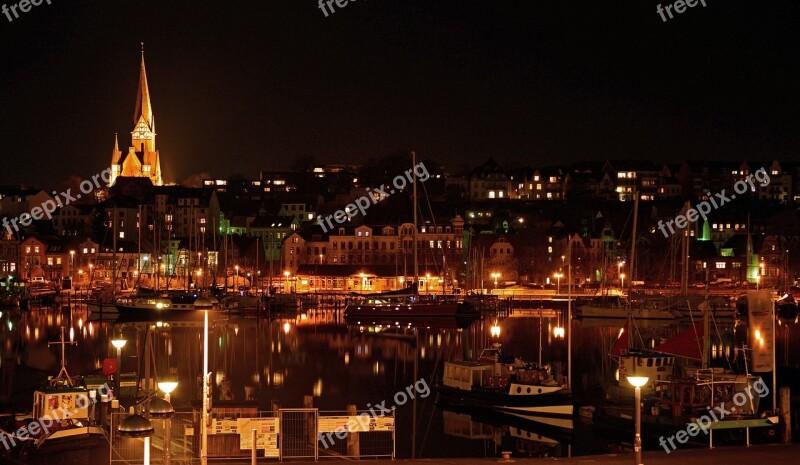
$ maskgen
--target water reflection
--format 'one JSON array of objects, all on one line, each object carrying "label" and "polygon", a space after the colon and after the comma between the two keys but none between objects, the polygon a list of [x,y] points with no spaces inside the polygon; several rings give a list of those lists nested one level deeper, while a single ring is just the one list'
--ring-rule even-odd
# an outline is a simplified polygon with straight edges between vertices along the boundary
[{"label": "water reflection", "polygon": [[[215,400],[253,401],[266,411],[276,404],[285,407],[302,407],[304,395],[314,396],[314,405],[322,410],[343,410],[349,403],[364,407],[393,397],[396,391],[424,377],[432,388],[440,381],[445,359],[472,359],[494,341],[502,343],[505,352],[530,360],[541,358],[563,372],[566,368],[567,342],[560,331],[565,321],[560,312],[519,314],[502,320],[491,317],[472,322],[436,320],[428,321],[345,321],[341,312],[318,307],[296,315],[259,318],[211,313],[210,359]],[[2,344],[0,404],[19,411],[30,407],[32,389],[57,371],[57,356],[46,344],[58,338],[59,326],[67,326],[78,345],[66,350],[70,373],[99,373],[104,359],[117,357],[110,340],[122,336],[128,341],[121,353],[121,372],[145,376],[176,378],[180,383],[172,395],[172,403],[183,409],[201,398],[202,312],[189,312],[167,318],[136,319],[114,314],[90,314],[84,306],[61,308],[34,308],[27,312],[4,308],[0,317]],[[569,439],[540,426],[471,412],[443,412],[435,407],[435,394],[397,409],[397,454],[407,456],[413,445],[419,456],[492,456],[505,446],[530,455],[563,456]],[[604,384],[613,380],[616,366],[607,355],[624,322],[575,320],[573,328],[573,390],[577,401],[592,404],[602,397]],[[740,361],[739,347],[745,334],[731,322],[720,322],[712,328],[711,354],[717,366],[736,366]],[[637,344],[650,348],[678,332],[676,325],[637,325]],[[479,445],[466,445],[446,438],[454,435]],[[599,448],[586,448],[580,453],[607,452]],[[492,326],[499,327],[499,336],[492,337]]]}]

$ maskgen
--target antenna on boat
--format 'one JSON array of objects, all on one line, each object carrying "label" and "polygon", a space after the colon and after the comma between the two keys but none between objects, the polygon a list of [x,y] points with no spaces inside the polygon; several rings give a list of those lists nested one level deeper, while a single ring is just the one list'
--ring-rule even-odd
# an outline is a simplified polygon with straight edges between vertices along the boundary
[{"label": "antenna on boat", "polygon": [[60,342],[48,342],[48,348],[52,345],[61,345],[61,368],[57,376],[50,380],[50,384],[54,386],[60,381],[65,381],[68,386],[72,387],[74,386],[71,378],[66,368],[65,349],[67,345],[77,345],[76,341],[65,342],[65,327],[61,325],[60,332]]}]

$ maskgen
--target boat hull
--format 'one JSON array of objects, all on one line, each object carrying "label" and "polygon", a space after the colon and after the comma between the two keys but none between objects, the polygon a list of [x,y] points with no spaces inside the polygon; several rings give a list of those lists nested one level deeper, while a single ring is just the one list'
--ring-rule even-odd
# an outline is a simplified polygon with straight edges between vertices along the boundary
[{"label": "boat hull", "polygon": [[[440,386],[439,390],[443,400],[446,404],[488,409],[507,414],[520,415],[546,418],[551,417],[572,417],[574,410],[571,391],[565,387],[555,386],[548,393],[544,386],[535,386],[512,383],[509,392],[513,392],[519,387],[523,393],[517,395],[491,388],[467,390],[446,386]],[[528,388],[532,388],[531,394],[524,394]],[[538,394],[539,389],[544,391]]]}]

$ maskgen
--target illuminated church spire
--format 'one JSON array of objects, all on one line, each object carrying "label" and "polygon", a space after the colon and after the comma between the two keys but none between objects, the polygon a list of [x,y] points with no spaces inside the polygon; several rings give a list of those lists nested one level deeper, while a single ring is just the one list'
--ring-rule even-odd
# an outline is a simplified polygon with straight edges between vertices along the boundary
[{"label": "illuminated church spire", "polygon": [[143,43],[142,48],[138,88],[137,93],[136,107],[134,117],[134,129],[132,133],[133,146],[139,151],[155,151],[155,142],[154,121],[147,78],[144,58]]},{"label": "illuminated church spire", "polygon": [[134,125],[131,135],[132,145],[125,154],[118,150],[118,143],[115,139],[115,148],[112,157],[112,184],[117,176],[130,177],[148,177],[154,185],[162,185],[160,166],[160,156],[155,144],[154,118],[151,104],[151,100],[144,59],[143,42],[140,65],[139,80],[134,118]]}]

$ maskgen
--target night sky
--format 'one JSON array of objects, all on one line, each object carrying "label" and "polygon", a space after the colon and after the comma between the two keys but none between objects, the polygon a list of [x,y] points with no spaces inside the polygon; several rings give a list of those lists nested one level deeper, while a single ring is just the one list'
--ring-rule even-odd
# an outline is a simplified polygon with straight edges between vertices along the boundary
[{"label": "night sky", "polygon": [[169,0],[51,0],[10,22],[0,15],[0,184],[56,185],[70,174],[87,178],[108,166],[116,131],[124,150],[130,143],[141,43],[145,42],[145,55],[165,180],[178,182],[201,171],[220,178],[237,172],[256,179],[260,170],[287,169],[296,156],[311,155],[321,162],[357,163],[414,147],[422,158],[438,159],[454,173],[492,157],[506,167],[623,158],[669,161],[707,159],[799,161],[800,59],[800,1],[710,0],[664,23],[656,11],[657,1],[354,0],[326,18],[314,0],[181,1]]}]

